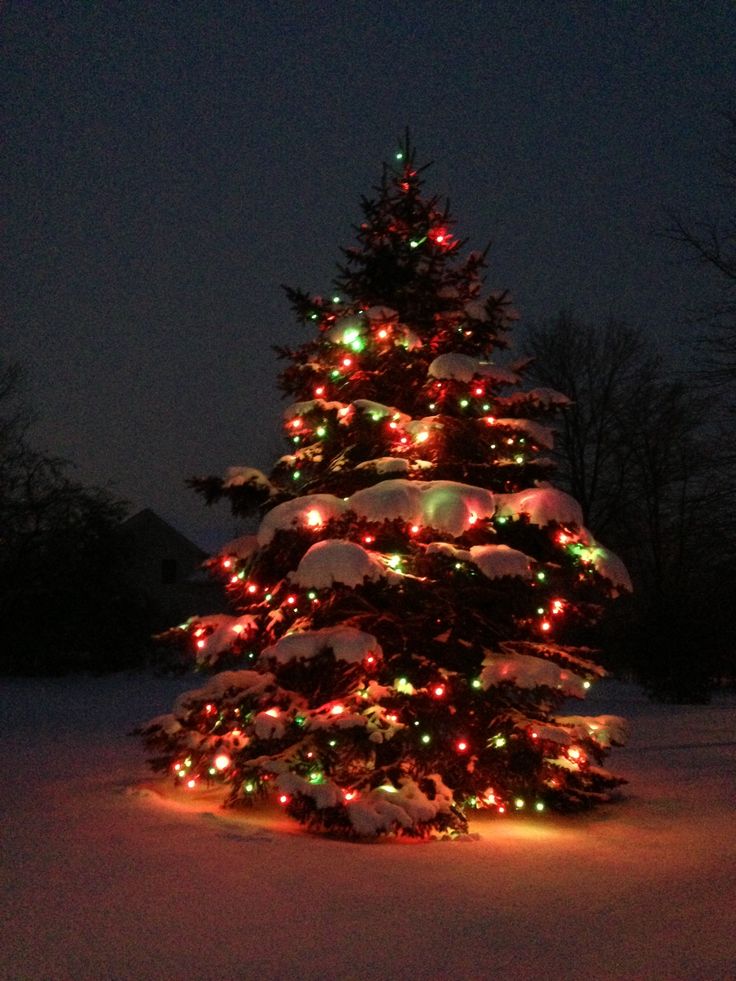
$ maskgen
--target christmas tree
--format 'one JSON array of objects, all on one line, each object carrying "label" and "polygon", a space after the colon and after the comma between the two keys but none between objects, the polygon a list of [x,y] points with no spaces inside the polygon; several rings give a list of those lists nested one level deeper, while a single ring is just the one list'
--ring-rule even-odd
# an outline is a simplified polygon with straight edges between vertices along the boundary
[{"label": "christmas tree", "polygon": [[579,809],[610,798],[621,781],[600,766],[609,747],[622,741],[626,726],[618,717],[560,716],[564,700],[584,697],[589,684],[605,673],[591,658],[591,651],[573,643],[599,616],[603,602],[630,586],[625,568],[584,529],[579,504],[550,484],[553,415],[568,401],[562,393],[522,385],[523,364],[493,360],[506,347],[516,315],[507,292],[482,293],[486,254],[473,252],[463,259],[447,207],[423,192],[424,177],[406,140],[369,200],[329,297],[287,290],[298,319],[316,335],[294,350],[282,349],[281,387],[291,401],[283,416],[289,448],[268,477],[249,466],[193,482],[209,501],[227,497],[236,515],[261,509],[258,534],[236,541],[210,563],[227,583],[233,613],[192,619],[169,633],[212,678],[142,730],[155,768],[169,770],[187,788],[221,780],[230,787],[230,805],[272,794],[294,818],[312,829],[359,837],[464,832],[472,808],[506,812]]}]

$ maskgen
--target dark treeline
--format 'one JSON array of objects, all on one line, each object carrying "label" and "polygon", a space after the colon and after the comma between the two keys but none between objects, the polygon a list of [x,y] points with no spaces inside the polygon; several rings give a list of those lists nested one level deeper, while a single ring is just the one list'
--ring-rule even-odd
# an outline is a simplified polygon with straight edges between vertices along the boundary
[{"label": "dark treeline", "polygon": [[676,701],[706,699],[714,682],[736,675],[730,624],[736,602],[736,555],[731,491],[734,483],[733,435],[724,402],[703,388],[697,377],[681,378],[668,368],[642,330],[612,321],[594,327],[566,313],[529,330],[527,348],[535,360],[531,371],[539,383],[559,389],[573,399],[558,422],[556,483],[580,501],[588,530],[622,556],[634,581],[634,595],[615,605],[602,626],[601,642],[612,668],[638,678],[655,696]]},{"label": "dark treeline", "polygon": [[127,549],[119,534],[120,522],[126,516],[126,505],[102,489],[86,486],[73,479],[71,465],[35,450],[28,435],[33,417],[21,401],[21,372],[18,366],[0,360],[0,673],[59,673],[83,669],[102,671],[141,664],[149,648],[151,618],[147,601],[127,575]]}]

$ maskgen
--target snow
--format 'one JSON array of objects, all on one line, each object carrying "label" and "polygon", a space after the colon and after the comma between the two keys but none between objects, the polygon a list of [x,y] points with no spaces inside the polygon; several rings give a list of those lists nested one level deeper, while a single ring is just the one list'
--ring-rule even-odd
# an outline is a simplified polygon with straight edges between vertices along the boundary
[{"label": "snow", "polygon": [[554,432],[551,428],[527,419],[519,418],[495,418],[495,426],[503,428],[516,430],[531,437],[538,445],[551,450],[554,446]]},{"label": "snow", "polygon": [[379,457],[371,460],[363,461],[355,466],[355,470],[366,470],[374,472],[378,474],[395,473],[408,473],[410,468],[409,461],[403,458],[391,457]]},{"label": "snow", "polygon": [[485,489],[452,481],[429,481],[423,482],[398,479],[385,481],[354,493],[348,500],[349,509],[370,521],[398,518],[457,536],[462,534],[478,520],[492,516],[495,508],[494,498],[491,492]]},{"label": "snow", "polygon": [[509,576],[524,578],[531,578],[532,571],[531,566],[533,560],[525,554],[506,545],[491,545],[473,546],[468,550],[457,548],[450,543],[442,542],[434,542],[427,545],[427,554],[437,553],[444,554],[457,560],[471,562],[476,565],[487,578],[494,579]]},{"label": "snow", "polygon": [[310,836],[288,820],[277,806],[238,812],[218,810],[219,790],[174,793],[169,782],[151,778],[139,744],[125,733],[162,709],[193,679],[124,675],[101,679],[4,680],[0,690],[0,752],[4,761],[0,852],[3,856],[3,916],[0,923],[0,977],[28,981],[74,981],[254,978],[264,981],[296,977],[309,981],[379,977],[433,981],[440,978],[527,980],[534,977],[686,981],[734,977],[736,918],[736,698],[720,696],[709,706],[650,705],[635,688],[602,681],[588,698],[593,711],[613,711],[632,720],[632,742],[612,754],[612,767],[630,780],[623,801],[580,816],[526,815],[506,818],[483,816],[470,821],[477,841],[363,845]]},{"label": "snow", "polygon": [[266,476],[259,470],[255,468],[244,466],[234,466],[226,469],[225,476],[223,482],[223,488],[227,488],[249,484],[259,488],[268,489],[271,493],[274,488]]},{"label": "snow", "polygon": [[378,657],[382,656],[382,648],[374,636],[351,626],[335,626],[312,631],[305,631],[286,634],[273,645],[265,649],[264,656],[285,664],[293,660],[309,660],[328,648],[333,651],[335,659],[352,664],[361,662],[370,655]]},{"label": "snow", "polygon": [[309,548],[300,561],[296,571],[289,574],[290,581],[302,587],[319,589],[328,588],[338,583],[352,588],[363,584],[366,579],[373,580],[387,577],[387,570],[376,555],[366,550],[359,544],[344,540],[328,539],[316,543]]},{"label": "snow", "polygon": [[431,362],[428,369],[428,376],[440,380],[455,380],[469,383],[476,377],[483,377],[500,384],[516,384],[519,380],[518,375],[506,368],[485,362],[481,362],[470,356],[455,351],[440,355]]},{"label": "snow", "polygon": [[496,495],[499,506],[498,516],[516,516],[523,513],[527,515],[530,523],[543,527],[552,522],[583,526],[583,517],[582,510],[578,502],[568,494],[551,486],[540,486],[513,493]]},{"label": "snow", "polygon": [[567,696],[583,698],[586,694],[585,679],[566,668],[560,666],[554,662],[524,654],[491,654],[485,659],[480,678],[484,690],[505,682],[513,682],[518,688],[529,689],[541,686],[563,691]]},{"label": "snow", "polygon": [[347,507],[343,499],[327,494],[313,494],[300,497],[281,503],[266,514],[257,532],[259,545],[263,547],[269,544],[277,530],[287,530],[300,523],[307,527],[320,525],[345,513]]},{"label": "snow", "polygon": [[627,569],[621,559],[615,554],[596,543],[593,560],[593,564],[597,571],[611,582],[613,586],[629,592],[633,592],[633,585]]}]

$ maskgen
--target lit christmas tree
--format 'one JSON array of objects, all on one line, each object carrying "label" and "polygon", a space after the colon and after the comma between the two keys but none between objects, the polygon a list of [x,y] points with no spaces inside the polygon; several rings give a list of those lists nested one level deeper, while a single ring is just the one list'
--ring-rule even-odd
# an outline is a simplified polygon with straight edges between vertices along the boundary
[{"label": "lit christmas tree", "polygon": [[448,211],[422,193],[423,180],[407,141],[385,173],[375,199],[362,201],[364,217],[329,298],[287,291],[298,317],[317,337],[283,355],[282,388],[292,401],[283,416],[290,450],[268,476],[245,466],[194,483],[210,501],[227,496],[236,515],[259,507],[263,515],[257,535],[234,543],[211,563],[228,584],[233,614],[195,618],[170,633],[212,677],[203,687],[180,697],[172,714],[155,719],[142,730],[156,769],[171,771],[188,788],[219,780],[229,785],[231,805],[272,794],[292,816],[312,829],[362,837],[464,832],[472,808],[506,812],[579,809],[609,798],[620,781],[600,766],[609,747],[624,740],[625,724],[616,717],[559,716],[564,700],[581,697],[603,670],[570,641],[599,616],[602,602],[630,586],[625,567],[586,532],[577,502],[548,483],[553,434],[547,423],[567,398],[549,389],[523,389],[523,365],[494,362],[517,316],[505,291],[482,295],[485,254],[471,253],[463,261]]}]

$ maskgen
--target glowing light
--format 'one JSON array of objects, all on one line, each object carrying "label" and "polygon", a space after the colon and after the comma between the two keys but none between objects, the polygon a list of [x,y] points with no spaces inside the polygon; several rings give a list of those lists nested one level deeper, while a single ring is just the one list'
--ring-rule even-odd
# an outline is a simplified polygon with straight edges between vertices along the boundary
[{"label": "glowing light", "polygon": [[280,714],[278,708],[273,707],[273,708],[266,710],[265,714],[273,718],[278,718]]},{"label": "glowing light", "polygon": [[545,620],[541,622],[540,627],[543,632],[548,632],[551,628],[551,624],[549,621]]},{"label": "glowing light", "polygon": [[525,805],[525,801],[522,798],[518,797],[514,800],[514,805],[518,810],[523,809]]},{"label": "glowing light", "polygon": [[196,779],[192,778],[186,782],[186,786],[190,789],[194,789],[196,787],[197,783]]},{"label": "glowing light", "polygon": [[535,811],[540,812],[544,811],[545,807],[544,803],[540,801],[539,801],[535,803]]},{"label": "glowing light", "polygon": [[401,556],[394,553],[389,559],[388,564],[390,568],[395,569],[400,565],[401,561]]},{"label": "glowing light", "polygon": [[285,794],[281,794],[278,799],[279,804],[283,806],[287,805],[290,801],[289,795]]},{"label": "glowing light", "polygon": [[544,581],[546,578],[546,574],[545,572],[540,570],[536,574],[536,579],[540,581]]},{"label": "glowing light", "polygon": [[505,737],[501,736],[497,736],[493,743],[495,748],[503,748],[506,744],[507,741]]},{"label": "glowing light", "polygon": [[478,517],[477,513],[471,511],[468,517],[468,522],[470,525],[474,525],[478,521]]},{"label": "glowing light", "polygon": [[521,455],[516,455],[514,458],[515,462],[520,465],[524,462],[524,457]]},{"label": "glowing light", "polygon": [[432,692],[433,696],[437,698],[442,698],[446,693],[446,686],[442,684],[439,684],[433,687]]},{"label": "glowing light", "polygon": [[216,706],[212,703],[207,703],[205,706],[205,712],[207,715],[211,715],[217,712]]},{"label": "glowing light", "polygon": [[402,445],[406,445],[408,443],[408,439],[406,436],[402,436],[404,437],[401,437],[400,442]]},{"label": "glowing light", "polygon": [[429,438],[429,432],[425,430],[421,430],[416,436],[416,442],[421,443],[426,442]]},{"label": "glowing light", "polygon": [[350,357],[346,356],[346,357],[342,359],[341,363],[343,367],[347,368],[351,367],[353,363],[353,359]]},{"label": "glowing light", "polygon": [[308,597],[311,601],[315,601],[317,599],[317,595],[314,591],[310,591],[307,595]]},{"label": "glowing light", "polygon": [[295,417],[291,422],[291,427],[294,429],[298,429],[302,427],[304,421],[299,417]]},{"label": "glowing light", "polygon": [[504,805],[499,805],[498,808],[498,813],[503,814],[507,811]]},{"label": "glowing light", "polygon": [[456,742],[456,748],[458,752],[466,752],[468,748],[468,744],[466,740],[462,739]]},{"label": "glowing light", "polygon": [[365,658],[365,662],[367,665],[371,665],[375,664],[376,660],[375,656],[371,654],[370,654]]},{"label": "glowing light", "polygon": [[491,426],[495,424],[495,417],[491,416],[485,416],[485,421],[487,425]]},{"label": "glowing light", "polygon": [[557,536],[557,540],[560,544],[564,545],[569,543],[572,539],[570,535],[565,532],[559,532]]},{"label": "glowing light", "polygon": [[314,392],[315,396],[319,398],[325,394],[325,387],[323,386],[317,386],[314,390]]},{"label": "glowing light", "polygon": [[255,788],[253,783],[251,782],[246,782],[248,783],[244,784],[244,789],[246,793],[251,793],[253,792]]},{"label": "glowing light", "polygon": [[318,527],[322,525],[323,521],[320,511],[316,509],[312,509],[306,513],[306,522],[309,527]]},{"label": "glowing light", "polygon": [[295,470],[292,475],[292,479],[297,480],[299,479],[301,475],[301,471],[299,470]]},{"label": "glowing light", "polygon": [[366,544],[371,544],[376,541],[375,540],[374,536],[370,535],[364,535],[362,540]]},{"label": "glowing light", "polygon": [[474,390],[474,394],[477,396],[482,396],[484,392],[483,388],[479,386],[477,386]]},{"label": "glowing light", "polygon": [[206,641],[202,639],[200,639],[196,641],[196,645],[198,649],[203,649],[206,645]]},{"label": "glowing light", "polygon": [[286,599],[287,604],[292,605],[296,604],[296,597],[293,595],[289,595]]},{"label": "glowing light", "polygon": [[230,558],[226,558],[222,560],[222,564],[223,568],[228,569],[232,566],[232,561]]},{"label": "glowing light", "polygon": [[258,588],[256,584],[250,583],[247,587],[247,592],[251,594],[255,594],[257,592]]},{"label": "glowing light", "polygon": [[584,760],[584,755],[581,749],[578,747],[573,746],[573,747],[568,748],[567,753],[568,757],[573,761],[578,762]]},{"label": "glowing light", "polygon": [[379,339],[386,339],[389,335],[389,331],[385,328],[381,328],[378,332],[378,335]]},{"label": "glowing light", "polygon": [[338,295],[334,295],[332,299],[332,302],[335,303],[339,303],[340,301],[340,296]]},{"label": "glowing light", "polygon": [[469,404],[469,400],[465,399],[461,399],[463,400],[460,400],[459,404],[461,408],[467,408]]},{"label": "glowing light", "polygon": [[345,711],[345,706],[341,704],[334,704],[330,710],[330,714],[334,716],[342,715]]},{"label": "glowing light", "polygon": [[425,733],[421,737],[421,742],[426,745],[430,743],[431,741],[431,737],[430,735]]},{"label": "glowing light", "polygon": [[417,534],[420,530],[420,526],[415,524],[410,527],[410,532],[413,534]]},{"label": "glowing light", "polygon": [[586,680],[586,681],[583,682],[583,688],[587,690],[588,689],[591,687],[591,682]]},{"label": "glowing light", "polygon": [[474,689],[481,689],[482,687],[482,683],[480,679],[476,678],[472,680],[471,685]]},{"label": "glowing light", "polygon": [[553,601],[551,611],[553,615],[559,615],[563,612],[564,606],[564,601],[562,600],[558,599]]},{"label": "glowing light", "polygon": [[231,576],[229,581],[231,585],[234,585],[240,582],[239,576],[236,574]]},{"label": "glowing light", "polygon": [[226,754],[221,754],[214,758],[213,765],[216,770],[221,772],[229,767],[231,762],[230,757]]},{"label": "glowing light", "polygon": [[358,798],[358,791],[344,791],[343,794],[345,801],[351,801]]},{"label": "glowing light", "polygon": [[321,438],[325,436],[327,432],[326,427],[322,426],[319,426],[316,430],[316,435]]},{"label": "glowing light", "polygon": [[532,731],[530,734],[532,739],[535,740],[539,739],[539,735],[536,731]]}]

